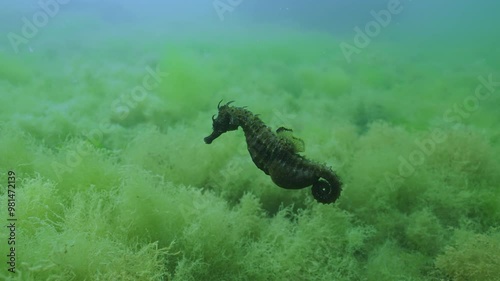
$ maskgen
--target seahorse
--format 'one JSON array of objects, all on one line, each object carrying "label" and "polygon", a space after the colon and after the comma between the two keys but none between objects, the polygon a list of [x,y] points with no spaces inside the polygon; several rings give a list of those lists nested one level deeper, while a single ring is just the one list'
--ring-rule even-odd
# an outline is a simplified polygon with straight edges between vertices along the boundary
[{"label": "seahorse", "polygon": [[273,182],[278,186],[287,189],[301,189],[312,185],[312,194],[318,202],[326,204],[334,203],[339,198],[342,188],[342,183],[338,175],[330,168],[325,165],[316,163],[297,153],[303,150],[303,141],[292,136],[292,130],[282,127],[278,128],[275,133],[255,114],[243,107],[230,106],[233,101],[227,103],[221,106],[221,100],[217,106],[218,112],[217,117],[212,116],[212,124],[213,130],[211,134],[204,138],[205,144],[211,144],[216,138],[229,131],[234,131],[242,127],[246,140],[248,150],[255,165],[266,174],[270,176]]}]

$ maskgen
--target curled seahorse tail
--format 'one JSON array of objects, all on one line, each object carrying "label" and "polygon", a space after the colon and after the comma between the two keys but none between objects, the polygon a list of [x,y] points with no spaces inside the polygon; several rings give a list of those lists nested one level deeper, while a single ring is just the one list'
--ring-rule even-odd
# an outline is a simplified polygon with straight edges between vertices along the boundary
[{"label": "curled seahorse tail", "polygon": [[314,197],[317,201],[321,203],[326,204],[334,203],[339,197],[341,193],[342,187],[342,183],[340,179],[333,171],[330,170],[322,174],[319,180],[312,185],[312,193]]}]

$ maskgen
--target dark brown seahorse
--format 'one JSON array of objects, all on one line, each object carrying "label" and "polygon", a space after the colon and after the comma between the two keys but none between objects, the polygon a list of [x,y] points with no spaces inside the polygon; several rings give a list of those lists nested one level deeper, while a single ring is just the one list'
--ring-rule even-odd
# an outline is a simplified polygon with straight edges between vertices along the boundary
[{"label": "dark brown seahorse", "polygon": [[223,133],[236,130],[241,126],[245,134],[248,150],[255,165],[271,177],[274,183],[279,186],[286,189],[301,189],[312,185],[312,194],[317,201],[326,204],[335,202],[340,195],[342,187],[342,182],[335,172],[325,165],[320,164],[309,160],[297,153],[299,149],[296,142],[287,133],[292,130],[280,127],[275,134],[268,126],[267,127],[259,117],[243,107],[238,107],[230,106],[231,102],[224,105],[220,106],[221,101],[218,105],[218,117],[212,116],[213,124],[213,131],[209,136],[204,138],[205,143],[209,144]]}]

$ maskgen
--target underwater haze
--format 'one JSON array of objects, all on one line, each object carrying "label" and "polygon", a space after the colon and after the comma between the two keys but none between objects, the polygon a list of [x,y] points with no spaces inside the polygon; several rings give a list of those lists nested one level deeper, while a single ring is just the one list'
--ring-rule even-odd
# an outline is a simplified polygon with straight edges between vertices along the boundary
[{"label": "underwater haze", "polygon": [[[0,280],[319,280],[372,281],[397,280],[500,281],[500,22],[498,1],[362,0],[301,1],[227,0],[196,1],[41,0],[37,1],[3,1],[0,5],[0,214]],[[220,101],[249,110],[273,130],[283,127],[293,130],[294,140],[303,140],[306,150],[299,155],[333,169],[343,182],[341,196],[332,204],[317,203],[310,189],[280,189],[251,159],[242,129],[225,133],[208,145],[203,141],[212,131],[212,118]]]}]

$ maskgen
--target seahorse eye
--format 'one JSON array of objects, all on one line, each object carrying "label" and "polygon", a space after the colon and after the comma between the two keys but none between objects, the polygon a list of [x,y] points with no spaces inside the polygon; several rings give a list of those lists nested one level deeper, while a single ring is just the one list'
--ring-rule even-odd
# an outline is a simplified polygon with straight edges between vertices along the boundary
[{"label": "seahorse eye", "polygon": [[217,128],[222,130],[226,127],[228,126],[229,120],[228,116],[225,114],[219,114],[219,116],[215,119],[214,124]]}]

